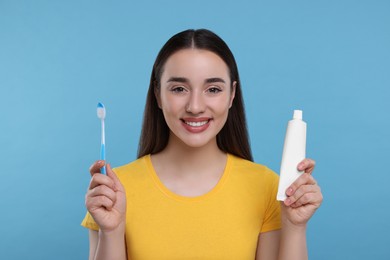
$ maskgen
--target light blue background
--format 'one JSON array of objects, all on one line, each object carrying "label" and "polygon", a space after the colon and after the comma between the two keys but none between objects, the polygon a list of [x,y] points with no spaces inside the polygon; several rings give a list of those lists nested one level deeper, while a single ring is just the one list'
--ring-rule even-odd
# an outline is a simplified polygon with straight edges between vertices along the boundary
[{"label": "light blue background", "polygon": [[256,162],[263,163],[278,172],[286,124],[295,108],[303,109],[308,128],[307,155],[317,161],[315,175],[321,185],[325,199],[322,206],[310,222],[308,233],[310,259],[390,259],[389,147],[390,143],[390,1],[348,1],[344,0],[316,1],[230,1],[226,0],[168,1],[10,1],[0,0],[0,128],[0,193],[0,259],[87,259],[88,249],[87,231],[79,225],[85,213],[84,197],[89,181],[88,166],[99,157],[100,127],[96,114],[96,105],[100,101],[106,105],[107,156],[112,165],[118,166],[135,159],[146,92],[152,65],[161,46],[173,34],[188,28],[208,28],[216,32],[229,44],[237,60],[242,80],[253,152]]}]

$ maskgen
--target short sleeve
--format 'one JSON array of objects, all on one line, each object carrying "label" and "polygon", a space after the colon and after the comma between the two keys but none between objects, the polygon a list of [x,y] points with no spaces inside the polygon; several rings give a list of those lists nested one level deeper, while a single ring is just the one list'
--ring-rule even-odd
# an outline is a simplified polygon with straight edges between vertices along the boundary
[{"label": "short sleeve", "polygon": [[276,196],[277,198],[278,182],[279,178],[278,178],[277,174],[271,171],[272,173],[272,178],[270,181],[269,198],[268,196],[269,201],[268,206],[265,213],[264,220],[260,233],[276,230],[281,229],[281,208],[279,201],[277,201]]},{"label": "short sleeve", "polygon": [[86,228],[98,231],[99,230],[99,226],[96,223],[93,218],[90,214],[91,213],[87,212],[86,215],[83,220],[81,224],[81,226],[85,227]]}]

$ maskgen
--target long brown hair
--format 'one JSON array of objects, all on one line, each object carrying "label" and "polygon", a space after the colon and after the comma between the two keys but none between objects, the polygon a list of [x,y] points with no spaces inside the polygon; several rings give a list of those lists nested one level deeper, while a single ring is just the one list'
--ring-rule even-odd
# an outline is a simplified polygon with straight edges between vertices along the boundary
[{"label": "long brown hair", "polygon": [[236,82],[235,98],[229,111],[227,120],[224,126],[217,135],[217,146],[223,151],[251,161],[253,160],[250,147],[245,115],[244,105],[238,71],[236,62],[232,53],[228,46],[221,38],[211,31],[203,29],[197,30],[186,30],[175,35],[167,41],[160,51],[155,61],[151,75],[149,88],[147,96],[144,114],[142,130],[139,143],[138,152],[138,158],[148,154],[153,154],[162,151],[166,146],[168,142],[170,131],[166,123],[162,112],[158,105],[155,95],[155,90],[160,88],[160,81],[164,66],[168,58],[177,51],[190,48],[201,49],[210,51],[222,58],[229,68],[231,83]]}]

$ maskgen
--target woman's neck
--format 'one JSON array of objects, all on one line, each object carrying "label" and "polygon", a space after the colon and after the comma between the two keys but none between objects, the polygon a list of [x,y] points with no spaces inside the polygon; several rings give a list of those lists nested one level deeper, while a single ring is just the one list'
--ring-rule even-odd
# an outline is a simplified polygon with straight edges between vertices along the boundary
[{"label": "woman's neck", "polygon": [[226,153],[220,150],[215,139],[211,141],[207,144],[201,147],[190,147],[179,140],[175,140],[173,136],[168,143],[167,147],[161,152],[153,156],[156,159],[154,160],[160,167],[165,166],[162,168],[174,168],[184,174],[198,174],[203,172],[206,173],[210,171],[210,169],[221,168],[223,169],[226,163]]},{"label": "woman's neck", "polygon": [[181,142],[170,142],[162,152],[152,155],[152,163],[156,173],[163,184],[171,191],[179,195],[191,197],[202,195],[213,189],[220,179],[224,172],[227,161],[227,155],[219,149],[215,139],[213,142],[201,147],[190,147]]},{"label": "woman's neck", "polygon": [[221,156],[225,157],[226,153],[223,152],[219,149],[215,138],[205,145],[201,147],[191,147],[179,140],[174,140],[174,138],[171,138],[172,141],[169,142],[166,148],[166,153],[174,159],[177,160],[177,158],[180,162],[184,162],[187,164],[193,164],[197,165],[199,162],[212,161],[215,159],[221,158]]}]

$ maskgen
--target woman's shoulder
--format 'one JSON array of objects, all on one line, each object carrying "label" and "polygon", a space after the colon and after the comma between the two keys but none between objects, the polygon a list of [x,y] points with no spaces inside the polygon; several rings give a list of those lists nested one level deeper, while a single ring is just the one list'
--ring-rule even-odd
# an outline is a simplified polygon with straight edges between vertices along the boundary
[{"label": "woman's shoulder", "polygon": [[252,175],[254,175],[260,177],[274,178],[278,179],[278,175],[271,169],[265,165],[238,157],[233,155],[230,155],[232,159],[232,163],[233,171],[247,175],[247,174]]},{"label": "woman's shoulder", "polygon": [[149,170],[148,159],[149,159],[149,155],[145,155],[145,156],[139,158],[135,160],[124,165],[113,168],[113,170],[117,175],[120,179],[126,177],[136,177],[139,175],[145,175],[144,173]]}]

